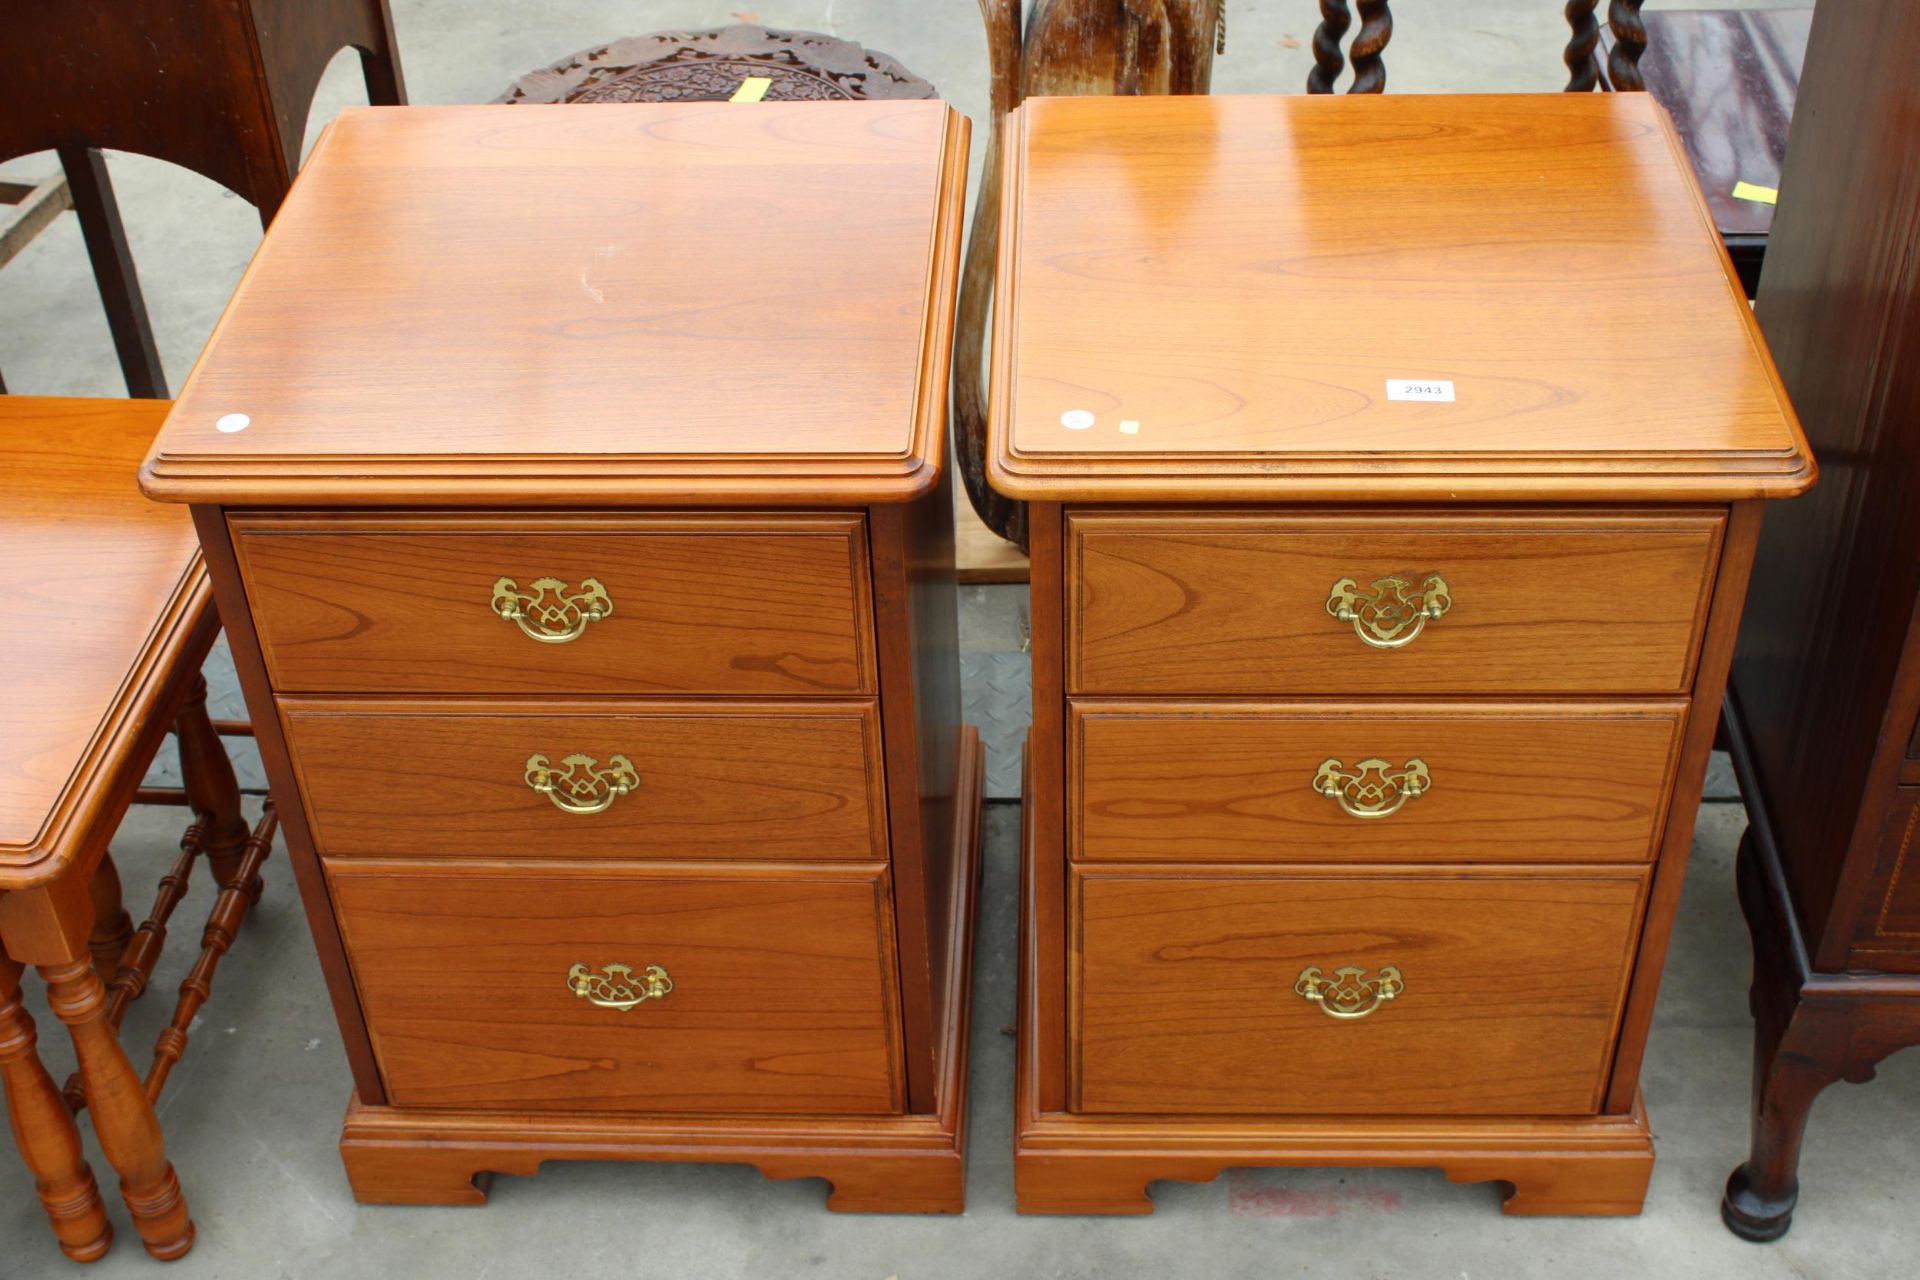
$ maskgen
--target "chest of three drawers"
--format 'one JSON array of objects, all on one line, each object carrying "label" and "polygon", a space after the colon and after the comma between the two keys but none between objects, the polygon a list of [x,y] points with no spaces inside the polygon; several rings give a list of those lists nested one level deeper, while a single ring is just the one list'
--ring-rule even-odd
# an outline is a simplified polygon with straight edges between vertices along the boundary
[{"label": "chest of three drawers", "polygon": [[[1713,719],[1695,721],[1691,701],[1729,531],[1726,509],[1317,513],[1279,510],[1105,509],[1035,508],[1037,555],[1057,544],[1060,570],[1036,577],[1036,591],[1059,589],[1060,663],[1037,676],[1036,755],[1030,766],[1031,840],[1057,817],[1064,861],[1030,847],[1026,1126],[1020,1167],[1023,1208],[1064,1211],[1144,1209],[1144,1183],[1186,1166],[1126,1148],[1171,1116],[1174,1145],[1216,1149],[1203,1177],[1233,1163],[1441,1163],[1457,1174],[1516,1182],[1520,1211],[1634,1211],[1652,1161],[1633,1086],[1649,1008],[1633,1008],[1634,981],[1654,982],[1666,935],[1646,928],[1664,846],[1687,838]],[[1544,1155],[1603,1154],[1603,1189],[1556,1196]],[[1517,1138],[1530,1128],[1536,1155],[1499,1168],[1453,1157]],[[1050,1140],[1119,1143],[1098,1171],[1052,1158]],[[1055,1119],[1038,1100],[1051,1068],[1061,1091]],[[1063,1036],[1037,1021],[1056,992]]]},{"label": "chest of three drawers", "polygon": [[[949,707],[929,708],[954,739],[929,767],[961,780],[938,809],[961,820],[923,859],[909,823],[911,907],[899,910],[893,806],[918,806],[919,777],[889,778],[867,520],[863,512],[745,511],[565,515],[237,513],[226,521],[291,772],[332,915],[315,925],[338,939],[369,1060],[342,1148],[362,1199],[464,1199],[473,1174],[524,1165],[495,1153],[436,1183],[383,1155],[381,1123],[440,1112],[460,1123],[516,1123],[524,1136],[598,1116],[643,1153],[652,1127],[698,1131],[703,1116],[767,1127],[909,1117],[918,1101],[928,1128],[956,1107],[957,1064],[930,1024],[956,1012],[965,906],[971,895],[978,750]],[[915,750],[896,750],[892,769],[916,770]]]},{"label": "chest of three drawers", "polygon": [[833,1208],[958,1212],[963,1196],[967,1009],[982,775],[978,738],[960,719],[951,482],[944,468],[944,386],[964,191],[966,123],[937,101],[431,108],[344,113],[319,143],[171,416],[143,475],[149,494],[192,505],[338,1019],[355,1089],[340,1144],[355,1196],[368,1202],[478,1203],[490,1173],[532,1174],[548,1159],[751,1162],[772,1177],[826,1177]]},{"label": "chest of three drawers", "polygon": [[1508,1213],[1637,1213],[1654,1157],[1637,1084],[1764,500],[1805,489],[1813,468],[1667,124],[1641,94],[1605,99],[1065,99],[1027,102],[1009,122],[987,467],[996,488],[1030,503],[1035,707],[1028,753],[1016,1183],[1025,1212],[1148,1212],[1154,1179],[1208,1180],[1229,1166],[1439,1166],[1456,1182],[1506,1182]]}]

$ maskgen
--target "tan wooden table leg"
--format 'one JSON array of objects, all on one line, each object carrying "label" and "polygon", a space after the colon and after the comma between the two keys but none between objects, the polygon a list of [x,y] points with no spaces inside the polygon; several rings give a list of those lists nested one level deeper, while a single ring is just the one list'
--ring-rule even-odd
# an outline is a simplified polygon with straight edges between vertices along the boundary
[{"label": "tan wooden table leg", "polygon": [[[202,831],[202,844],[217,886],[229,884],[243,857],[251,829],[242,812],[242,798],[229,756],[206,711],[208,688],[203,675],[196,675],[176,717],[175,726],[184,788]],[[257,876],[247,888],[251,900],[257,901],[263,887]]]},{"label": "tan wooden table leg", "polygon": [[124,909],[122,885],[111,852],[103,855],[89,886],[94,921],[88,944],[96,970],[103,982],[112,982],[133,933],[133,927],[129,913]]},{"label": "tan wooden table leg", "polygon": [[149,1254],[164,1261],[180,1257],[191,1248],[195,1233],[175,1170],[166,1157],[162,1132],[143,1084],[131,1066],[106,1015],[105,990],[88,957],[37,967],[48,985],[50,1005],[68,1027],[75,1049],[102,1152],[120,1175],[123,1196]]},{"label": "tan wooden table leg", "polygon": [[83,1157],[79,1132],[52,1078],[37,1054],[35,1023],[23,1006],[20,988],[21,964],[0,954],[0,1071],[16,1146],[35,1178],[37,1191],[64,1254],[77,1261],[92,1262],[104,1256],[112,1244],[112,1232],[92,1171]]}]

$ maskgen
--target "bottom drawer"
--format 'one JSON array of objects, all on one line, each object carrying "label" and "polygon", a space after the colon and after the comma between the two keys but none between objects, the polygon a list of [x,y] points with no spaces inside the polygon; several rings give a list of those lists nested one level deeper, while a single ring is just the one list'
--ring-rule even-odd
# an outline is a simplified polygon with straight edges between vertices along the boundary
[{"label": "bottom drawer", "polygon": [[1278,873],[1249,870],[1111,873],[1075,870],[1072,990],[1075,1110],[1112,1113],[1550,1115],[1592,1113],[1600,1104],[1629,973],[1645,876],[1639,873],[1581,872]]},{"label": "bottom drawer", "polygon": [[[400,1106],[642,1112],[881,1114],[903,1110],[891,912],[885,871],[879,868],[812,869],[621,867],[515,869],[483,863],[328,862],[329,883],[390,1103]],[[660,966],[657,994],[623,1009],[616,1005],[645,994],[649,966]]]}]

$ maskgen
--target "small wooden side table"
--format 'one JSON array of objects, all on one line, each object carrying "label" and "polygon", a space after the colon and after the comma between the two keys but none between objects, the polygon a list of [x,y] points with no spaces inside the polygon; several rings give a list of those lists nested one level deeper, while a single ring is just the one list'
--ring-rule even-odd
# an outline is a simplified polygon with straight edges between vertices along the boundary
[{"label": "small wooden side table", "polygon": [[[125,1055],[109,1016],[109,997],[89,946],[96,934],[95,873],[151,759],[192,687],[219,627],[191,522],[141,499],[134,475],[167,409],[163,402],[0,398],[0,544],[4,544],[7,610],[0,622],[0,670],[8,672],[0,760],[0,1063],[13,1128],[63,1250],[75,1260],[92,1261],[107,1252],[112,1235],[68,1105],[36,1054],[34,1026],[21,1001],[20,978],[28,965],[44,977],[54,1011],[71,1032],[98,1138],[149,1254],[176,1259],[191,1248],[195,1231],[145,1086]],[[119,914],[116,900],[99,916],[111,933]]]},{"label": "small wooden side table", "polygon": [[1147,1213],[1153,1179],[1203,1180],[1244,1165],[1414,1165],[1511,1185],[1509,1214],[1638,1213],[1654,1160],[1638,1079],[1764,500],[1801,492],[1815,468],[1665,117],[1645,95],[1042,98],[1010,116],[988,467],[995,486],[1032,504],[1034,715],[1028,765],[1015,1169],[1023,1212]]},{"label": "small wooden side table", "polygon": [[151,496],[192,503],[354,1073],[341,1151],[357,1198],[368,1202],[481,1203],[490,1173],[530,1174],[550,1159],[724,1160],[833,1183],[832,1209],[958,1212],[963,1202],[967,1012],[982,773],[977,734],[962,722],[944,392],[964,193],[967,123],[938,101],[487,106],[347,111],[318,145],[170,418],[143,476]]}]

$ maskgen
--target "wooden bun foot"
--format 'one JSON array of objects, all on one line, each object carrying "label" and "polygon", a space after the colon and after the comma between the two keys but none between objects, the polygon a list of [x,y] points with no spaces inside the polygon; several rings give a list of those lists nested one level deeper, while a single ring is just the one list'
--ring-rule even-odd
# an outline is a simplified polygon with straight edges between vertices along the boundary
[{"label": "wooden bun foot", "polygon": [[1791,1228],[1793,1211],[1797,1200],[1797,1186],[1780,1198],[1762,1198],[1752,1187],[1745,1164],[1735,1168],[1729,1179],[1721,1202],[1721,1217],[1728,1230],[1741,1239],[1756,1243],[1770,1243],[1783,1237]]}]

